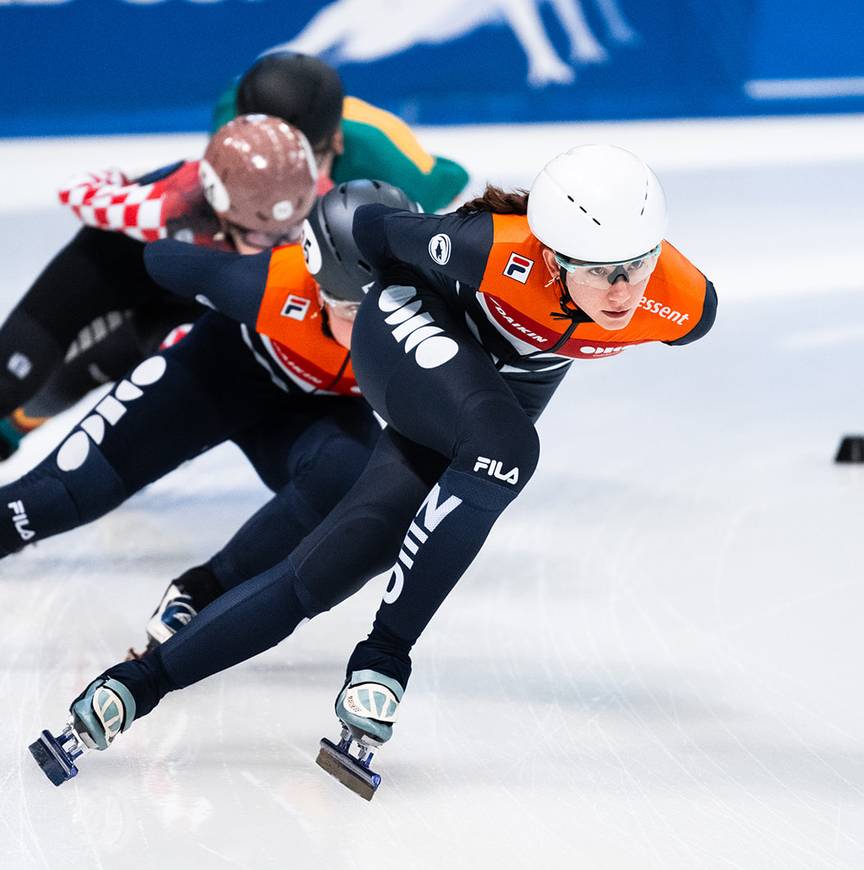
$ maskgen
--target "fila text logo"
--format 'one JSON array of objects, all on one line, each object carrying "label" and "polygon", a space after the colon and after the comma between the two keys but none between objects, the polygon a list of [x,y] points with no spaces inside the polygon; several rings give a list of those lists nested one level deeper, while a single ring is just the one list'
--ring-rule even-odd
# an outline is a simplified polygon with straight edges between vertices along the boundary
[{"label": "fila text logo", "polygon": [[22,501],[18,501],[8,503],[7,507],[13,512],[13,522],[18,533],[22,540],[28,541],[35,536],[35,532],[31,529],[27,528],[29,521]]},{"label": "fila text logo", "polygon": [[302,321],[305,317],[310,307],[310,300],[306,298],[290,294],[287,298],[281,312],[281,316],[288,317],[293,319]]},{"label": "fila text logo", "polygon": [[416,288],[396,285],[385,288],[378,298],[378,309],[386,314],[385,323],[392,327],[392,335],[397,342],[405,342],[405,353],[415,350],[415,360],[420,367],[427,369],[435,368],[447,362],[457,354],[459,346],[453,339],[440,334],[445,331],[435,324],[430,314],[421,311],[421,301],[415,299],[417,293]]},{"label": "fila text logo", "polygon": [[154,356],[139,364],[127,379],[121,380],[112,393],[104,397],[81,423],[79,427],[63,442],[56,455],[56,462],[61,471],[70,472],[78,469],[83,465],[89,453],[91,440],[98,445],[104,440],[107,424],[113,426],[126,414],[125,404],[140,398],[143,394],[142,388],[158,381],[165,373],[167,365],[163,356]]},{"label": "fila text logo", "polygon": [[387,589],[383,597],[384,604],[392,604],[398,599],[404,586],[405,570],[410,570],[414,563],[413,557],[445,518],[461,504],[462,500],[452,495],[442,502],[439,501],[441,496],[440,485],[436,484],[422,504],[406,535],[396,563],[392,568]]},{"label": "fila text logo", "polygon": [[446,265],[450,258],[451,250],[451,242],[450,237],[446,234],[441,233],[432,237],[429,243],[428,250],[431,258],[440,265]]},{"label": "fila text logo", "polygon": [[526,283],[535,262],[530,259],[512,252],[504,270],[505,275],[521,283]]},{"label": "fila text logo", "polygon": [[504,474],[501,462],[487,457],[478,456],[474,467],[474,471],[487,470],[487,474],[512,485],[517,484],[519,479],[519,470],[517,466]]}]

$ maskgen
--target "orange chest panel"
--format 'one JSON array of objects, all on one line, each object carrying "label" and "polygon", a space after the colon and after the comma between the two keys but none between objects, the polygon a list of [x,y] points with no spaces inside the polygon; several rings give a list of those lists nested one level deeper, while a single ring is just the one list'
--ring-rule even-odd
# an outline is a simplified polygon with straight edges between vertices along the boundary
[{"label": "orange chest panel", "polygon": [[300,246],[295,244],[275,249],[271,256],[267,281],[256,324],[256,329],[274,360],[289,379],[306,392],[318,390],[345,395],[357,395],[359,391],[352,370],[349,352],[322,331],[322,314],[315,283],[306,270]]},{"label": "orange chest panel", "polygon": [[[510,340],[522,355],[537,351],[548,352],[559,343],[570,325],[570,320],[553,317],[560,312],[558,282],[546,285],[550,277],[542,256],[543,245],[530,233],[525,216],[494,215],[494,237],[483,278],[478,289],[478,301],[492,325]],[[673,341],[686,335],[700,320],[705,299],[706,283],[704,276],[669,243],[664,241],[661,255],[638,309],[626,327],[615,331],[607,330],[592,322],[579,323],[566,342],[555,351],[559,355],[576,359],[596,358],[615,354],[631,345],[652,341]]]}]

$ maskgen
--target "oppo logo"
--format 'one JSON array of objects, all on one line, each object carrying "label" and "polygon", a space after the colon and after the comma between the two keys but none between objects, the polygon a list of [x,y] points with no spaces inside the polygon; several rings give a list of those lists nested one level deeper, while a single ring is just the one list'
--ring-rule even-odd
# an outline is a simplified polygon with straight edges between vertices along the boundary
[{"label": "oppo logo", "polygon": [[400,596],[405,582],[405,570],[409,570],[413,567],[414,559],[420,548],[443,520],[462,503],[461,499],[453,495],[440,503],[441,492],[439,484],[435,484],[421,506],[405,537],[396,562],[391,571],[387,589],[383,597],[384,604],[393,604]]},{"label": "oppo logo", "polygon": [[104,439],[107,425],[114,426],[126,414],[125,404],[140,398],[143,394],[142,388],[157,382],[164,374],[167,367],[164,357],[154,356],[139,364],[127,379],[121,380],[112,393],[103,398],[95,407],[92,413],[82,421],[79,428],[63,442],[57,453],[56,462],[61,471],[70,472],[78,469],[83,465],[89,454],[91,440],[98,446]]},{"label": "oppo logo", "polygon": [[586,355],[596,355],[603,356],[620,353],[625,348],[621,347],[596,347],[588,345],[584,345],[579,348],[580,353]]},{"label": "oppo logo", "polygon": [[458,354],[459,346],[453,339],[441,334],[445,331],[435,324],[430,314],[421,311],[422,302],[415,299],[417,292],[412,286],[388,286],[378,297],[378,308],[386,314],[385,323],[393,327],[392,334],[397,343],[405,342],[404,352],[407,353],[413,350],[416,362],[421,368],[432,369],[444,364]]}]

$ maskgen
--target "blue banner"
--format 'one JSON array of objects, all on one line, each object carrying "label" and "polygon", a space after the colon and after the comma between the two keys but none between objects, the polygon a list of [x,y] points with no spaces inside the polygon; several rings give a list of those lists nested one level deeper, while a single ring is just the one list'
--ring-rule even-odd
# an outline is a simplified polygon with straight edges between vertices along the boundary
[{"label": "blue banner", "polygon": [[415,123],[467,123],[693,117],[801,112],[864,111],[864,21],[859,0],[797,0],[652,0],[329,0],[0,0],[0,136],[206,129],[218,94],[265,49],[278,45],[321,55],[339,68],[348,92],[390,109]]}]

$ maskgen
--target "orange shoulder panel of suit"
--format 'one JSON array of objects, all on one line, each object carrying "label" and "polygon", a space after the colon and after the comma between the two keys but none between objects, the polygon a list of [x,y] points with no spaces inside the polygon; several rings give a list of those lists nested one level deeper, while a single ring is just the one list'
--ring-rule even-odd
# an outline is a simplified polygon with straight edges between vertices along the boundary
[{"label": "orange shoulder panel of suit", "polygon": [[[701,318],[705,300],[706,280],[703,274],[668,241],[664,241],[662,252],[639,307],[628,326],[621,330],[607,330],[592,322],[579,324],[573,336],[602,343],[626,344],[653,341],[673,341],[686,335]],[[531,233],[525,215],[493,215],[494,236],[479,291],[495,296],[538,324],[562,334],[568,322],[552,319],[550,313],[559,311],[559,291],[556,283],[547,285],[549,275],[542,258],[543,245]],[[507,276],[506,272],[514,256],[524,258],[530,265],[530,272],[524,282]]]},{"label": "orange shoulder panel of suit", "polygon": [[[483,278],[479,290],[511,303],[523,313],[541,321],[548,320],[548,312],[558,309],[559,292],[553,283],[546,286],[550,276],[542,258],[543,246],[530,231],[526,215],[503,215],[493,214],[493,242],[488,256]],[[530,265],[524,266],[530,270],[524,282],[507,276],[506,271],[513,256],[524,258]]]},{"label": "orange shoulder panel of suit", "polygon": [[300,244],[293,244],[274,249],[271,255],[266,286],[256,325],[256,331],[277,341],[328,371],[338,371],[344,363],[346,352],[338,343],[324,334],[321,327],[321,311],[316,285],[306,269]]},{"label": "orange shoulder panel of suit", "polygon": [[[549,272],[543,260],[543,246],[531,232],[526,215],[496,214],[492,216],[493,233],[492,242],[479,290],[508,303],[533,320],[554,327],[556,332],[564,332],[563,327],[549,317],[551,311],[560,311],[558,303],[559,292],[557,284],[549,281]],[[528,274],[524,275],[517,270],[519,280],[506,276],[513,257],[523,259],[515,261],[516,265],[528,270]]]}]

